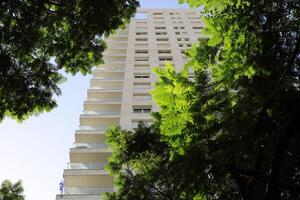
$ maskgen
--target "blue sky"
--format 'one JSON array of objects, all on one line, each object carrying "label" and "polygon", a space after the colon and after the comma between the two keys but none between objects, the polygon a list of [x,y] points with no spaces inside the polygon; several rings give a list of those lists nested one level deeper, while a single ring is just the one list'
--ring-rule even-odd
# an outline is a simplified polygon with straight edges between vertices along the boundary
[{"label": "blue sky", "polygon": [[[6,119],[0,123],[0,183],[5,179],[9,179],[15,182],[22,178],[25,190],[26,200],[54,200],[56,192],[58,194],[58,186],[59,182],[62,178],[63,169],[65,168],[68,161],[68,155],[69,149],[74,141],[74,132],[79,123],[79,115],[83,109],[83,102],[86,97],[86,92],[89,86],[90,75],[84,76],[79,74],[75,76],[67,76],[68,81],[61,85],[62,95],[57,98],[58,103],[58,107],[51,112],[32,117],[22,123],[18,123],[10,119]],[[186,8],[188,5],[179,5],[177,0],[140,0],[141,8]]]}]

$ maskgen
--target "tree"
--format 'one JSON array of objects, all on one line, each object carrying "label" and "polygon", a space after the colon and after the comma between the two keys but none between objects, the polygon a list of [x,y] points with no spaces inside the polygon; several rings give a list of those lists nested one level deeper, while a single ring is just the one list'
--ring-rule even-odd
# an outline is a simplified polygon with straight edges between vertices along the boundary
[{"label": "tree", "polygon": [[[300,198],[300,146],[300,137],[298,123],[300,112],[300,22],[300,2],[291,0],[242,1],[234,0],[185,0],[193,7],[204,5],[202,13],[207,39],[201,40],[188,51],[189,61],[183,71],[178,73],[169,66],[164,70],[159,69],[155,71],[159,78],[152,95],[161,109],[155,124],[156,134],[148,136],[147,128],[141,126],[126,137],[124,130],[115,131],[115,136],[127,138],[120,143],[112,140],[109,134],[109,142],[120,147],[116,152],[114,147],[112,159],[109,164],[109,169],[116,178],[119,190],[106,198],[111,199],[131,199],[125,194],[136,194],[136,199],[151,199],[176,199],[281,200],[292,200]],[[186,75],[188,66],[192,66],[195,71],[195,80],[189,80]],[[152,151],[164,144],[164,149],[160,151]],[[139,147],[140,140],[143,145]]]},{"label": "tree", "polygon": [[4,180],[1,185],[0,192],[0,199],[3,200],[23,200],[25,199],[23,193],[24,189],[23,188],[21,180],[14,184],[8,180]]},{"label": "tree", "polygon": [[52,95],[60,95],[60,91],[58,85],[62,80],[61,70],[74,75],[78,72],[85,74],[91,72],[91,67],[103,62],[102,57],[102,53],[105,48],[105,44],[103,40],[103,36],[108,35],[116,29],[127,22],[135,11],[139,4],[137,0],[79,0],[64,1],[58,0],[54,1],[50,0],[28,0],[24,1],[18,0],[5,0],[0,2],[0,118],[0,122],[5,116],[9,116],[19,120],[25,119],[29,115],[51,110],[57,105]]}]

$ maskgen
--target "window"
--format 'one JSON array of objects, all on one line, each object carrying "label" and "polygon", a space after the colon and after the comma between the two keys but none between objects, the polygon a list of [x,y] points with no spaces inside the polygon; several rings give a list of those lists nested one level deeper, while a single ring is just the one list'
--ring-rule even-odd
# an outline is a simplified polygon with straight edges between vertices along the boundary
[{"label": "window", "polygon": [[151,111],[152,107],[151,105],[134,105],[133,107],[132,105],[133,113],[139,114],[148,113],[152,112]]},{"label": "window", "polygon": [[158,26],[160,27],[155,27],[156,30],[160,30],[163,29],[163,30],[167,28],[163,26]]},{"label": "window", "polygon": [[[165,68],[165,64],[159,64],[159,67],[164,68]],[[171,62],[171,66],[175,67],[176,66],[172,63]]]},{"label": "window", "polygon": [[193,26],[193,29],[196,30],[202,29],[202,27],[198,26]]},{"label": "window", "polygon": [[191,44],[189,43],[188,42],[187,47],[191,47]]},{"label": "window", "polygon": [[137,89],[151,89],[151,83],[149,82],[135,82],[134,85],[134,87],[132,88]]},{"label": "window", "polygon": [[146,38],[136,38],[136,41],[148,41],[148,39]]},{"label": "window", "polygon": [[153,13],[153,15],[163,15],[163,13]]},{"label": "window", "polygon": [[161,48],[170,47],[170,44],[168,43],[163,44],[165,43],[159,43],[158,42],[157,47]]},{"label": "window", "polygon": [[155,40],[160,41],[169,41],[168,38],[158,38]]},{"label": "window", "polygon": [[185,27],[181,26],[180,29],[185,29]]},{"label": "window", "polygon": [[176,30],[178,29],[178,26],[176,26],[172,27]]},{"label": "window", "polygon": [[165,18],[163,17],[154,17],[155,20],[163,20]]},{"label": "window", "polygon": [[174,59],[170,56],[159,56],[159,61],[171,61]]},{"label": "window", "polygon": [[157,53],[162,54],[167,54],[171,53],[171,50],[161,49],[157,51],[159,52]]},{"label": "window", "polygon": [[136,35],[147,35],[147,32],[136,32]]},{"label": "window", "polygon": [[176,35],[180,35],[180,32],[175,32]]},{"label": "window", "polygon": [[154,34],[159,35],[167,35],[167,32],[157,32]]},{"label": "window", "polygon": [[139,74],[134,74],[134,78],[141,79],[146,78],[150,78],[150,74],[146,73],[143,73]]},{"label": "window", "polygon": [[135,61],[148,61],[149,59],[149,57],[135,57]]},{"label": "window", "polygon": [[147,54],[148,52],[148,50],[135,50],[135,53],[138,54]]},{"label": "window", "polygon": [[148,48],[148,44],[146,43],[142,43],[138,44],[135,44],[135,48]]},{"label": "window", "polygon": [[189,38],[184,38],[184,41],[190,41]]},{"label": "window", "polygon": [[143,27],[147,26],[147,22],[141,21],[136,21],[136,27]]},{"label": "window", "polygon": [[133,99],[136,100],[152,100],[152,98],[150,94],[146,93],[134,93],[133,95]]},{"label": "window", "polygon": [[197,15],[197,13],[193,12],[187,12],[186,15]]},{"label": "window", "polygon": [[139,32],[147,32],[147,27],[145,26],[138,26],[140,27],[136,27],[136,31]]},{"label": "window", "polygon": [[137,70],[135,69],[140,70],[150,70],[150,68],[149,64],[134,64],[134,69]]},{"label": "window", "polygon": [[188,17],[188,19],[195,20],[193,19],[198,19],[199,21],[200,17]]}]

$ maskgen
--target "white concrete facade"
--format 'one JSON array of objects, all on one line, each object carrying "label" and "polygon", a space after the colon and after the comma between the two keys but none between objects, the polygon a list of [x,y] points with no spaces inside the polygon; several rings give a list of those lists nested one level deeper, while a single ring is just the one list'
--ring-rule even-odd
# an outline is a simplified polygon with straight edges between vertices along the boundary
[{"label": "white concrete facade", "polygon": [[64,195],[57,195],[56,199],[67,200],[101,200],[100,194],[103,192],[109,192],[113,191],[113,180],[104,169],[107,162],[107,158],[111,155],[111,151],[105,143],[105,136],[104,132],[110,125],[119,125],[125,129],[131,129],[137,126],[138,121],[151,122],[150,112],[157,112],[158,108],[152,100],[149,92],[153,87],[156,80],[155,76],[151,71],[151,67],[164,67],[164,63],[167,59],[179,70],[183,67],[185,60],[184,50],[200,39],[203,25],[199,20],[199,10],[183,9],[139,9],[136,16],[123,30],[119,30],[107,39],[108,48],[104,54],[104,58],[105,64],[96,67],[93,72],[93,78],[91,79],[90,88],[87,92],[87,99],[84,103],[84,110],[80,117],[80,124],[78,129],[75,133],[75,141],[74,146],[70,150],[70,162],[67,169],[64,170]]}]

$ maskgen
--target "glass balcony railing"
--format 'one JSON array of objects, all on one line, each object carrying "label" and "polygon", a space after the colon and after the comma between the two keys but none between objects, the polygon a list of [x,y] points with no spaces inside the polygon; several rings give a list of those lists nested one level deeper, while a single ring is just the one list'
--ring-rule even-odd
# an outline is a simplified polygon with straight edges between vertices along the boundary
[{"label": "glass balcony railing", "polygon": [[84,170],[88,169],[93,170],[103,170],[104,168],[107,164],[108,163],[68,163],[67,168],[68,169],[72,170],[76,170],[80,169]]},{"label": "glass balcony railing", "polygon": [[117,71],[124,70],[124,67],[98,67],[100,68],[96,68],[95,71]]},{"label": "glass balcony railing", "polygon": [[120,99],[104,99],[92,98],[88,98],[87,101],[98,102],[119,102],[123,100]]},{"label": "glass balcony railing", "polygon": [[120,80],[121,81],[125,79],[122,77],[96,77],[91,80],[94,81],[101,80],[99,81],[104,80]]},{"label": "glass balcony railing", "polygon": [[120,115],[120,111],[84,111],[81,113],[85,114],[98,115]]},{"label": "glass balcony railing", "polygon": [[82,194],[95,195],[105,192],[113,192],[113,187],[66,187],[64,188],[65,194]]},{"label": "glass balcony railing", "polygon": [[79,125],[78,130],[82,130],[95,131],[104,131],[109,128],[107,127],[109,126],[80,126]]},{"label": "glass balcony railing", "polygon": [[123,88],[119,86],[104,86],[100,87],[92,86],[91,89],[95,89],[108,90],[119,90]]},{"label": "glass balcony railing", "polygon": [[107,144],[101,143],[74,143],[73,146],[73,148],[80,149],[107,149]]}]

